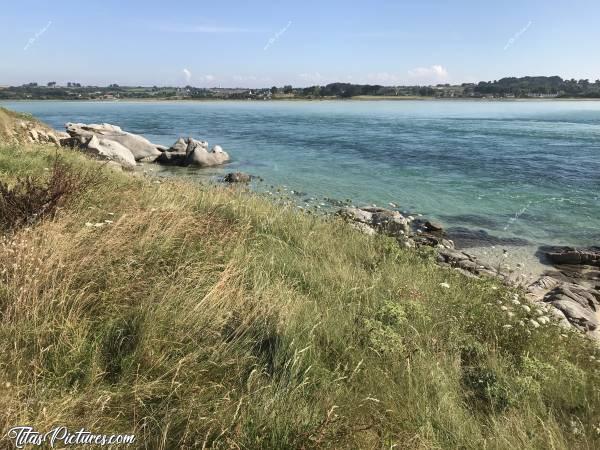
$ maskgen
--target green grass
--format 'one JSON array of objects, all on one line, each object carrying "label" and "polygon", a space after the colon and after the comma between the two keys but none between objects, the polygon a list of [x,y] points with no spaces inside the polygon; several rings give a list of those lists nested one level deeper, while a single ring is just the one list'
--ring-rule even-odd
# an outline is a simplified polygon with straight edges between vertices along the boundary
[{"label": "green grass", "polygon": [[[536,310],[509,317],[501,308],[514,293],[490,280],[472,280],[434,265],[432,253],[402,250],[389,238],[364,236],[340,222],[316,218],[235,189],[208,187],[182,181],[162,181],[105,171],[102,183],[67,205],[56,218],[4,238],[0,250],[0,432],[25,423],[43,431],[58,425],[104,433],[135,433],[138,448],[344,448],[591,449],[600,446],[600,368],[598,351],[587,339],[552,324],[533,329],[518,323]],[[18,175],[47,173],[56,151],[50,147],[0,146],[0,178],[11,181]],[[63,150],[59,151],[77,171],[100,170],[98,164]]]}]

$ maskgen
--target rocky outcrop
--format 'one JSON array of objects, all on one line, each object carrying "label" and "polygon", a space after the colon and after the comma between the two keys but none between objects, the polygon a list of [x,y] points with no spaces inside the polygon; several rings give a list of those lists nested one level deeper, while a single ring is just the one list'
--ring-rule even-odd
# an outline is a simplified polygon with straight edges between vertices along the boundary
[{"label": "rocky outcrop", "polygon": [[82,143],[87,142],[94,136],[105,141],[113,141],[128,149],[131,153],[136,161],[153,162],[161,153],[157,146],[142,136],[124,131],[119,127],[111,124],[94,124],[66,123],[66,129],[68,134]]},{"label": "rocky outcrop", "polygon": [[362,208],[350,207],[346,207],[339,210],[337,214],[349,222],[356,228],[368,234],[373,234],[376,232],[388,235],[394,237],[400,237],[407,236],[410,230],[410,220],[397,211],[389,210],[383,208],[369,207]]},{"label": "rocky outcrop", "polygon": [[60,140],[69,136],[65,133],[56,131],[38,121],[24,119],[13,113],[9,114],[9,112],[0,108],[0,137],[10,142],[18,143],[49,144],[60,145]]},{"label": "rocky outcrop", "polygon": [[185,166],[207,167],[225,164],[230,161],[230,157],[219,145],[215,145],[209,152],[208,147],[207,141],[199,141],[192,138],[184,139],[180,137],[172,146],[161,153],[157,159],[157,163]]},{"label": "rocky outcrop", "polygon": [[571,247],[549,247],[542,250],[549,261],[557,265],[577,265],[600,266],[600,247],[592,247],[579,249]]},{"label": "rocky outcrop", "polygon": [[[547,273],[526,288],[528,300],[539,305],[549,312],[562,326],[575,328],[593,338],[600,339],[600,259],[600,247],[577,249],[569,247],[552,247],[545,249],[544,257],[554,263],[556,270]],[[509,285],[522,285],[523,281],[512,279],[510,274],[485,264],[469,253],[456,249],[453,240],[449,240],[442,225],[436,222],[411,216],[406,216],[397,211],[380,208],[369,208],[346,207],[338,210],[337,215],[362,232],[368,234],[381,233],[396,238],[403,247],[414,247],[427,246],[436,248],[438,264],[458,271],[469,277],[489,277],[496,278]],[[469,245],[473,239],[499,239],[479,231],[470,231],[461,231],[460,238]]]},{"label": "rocky outcrop", "polygon": [[582,331],[598,335],[597,331],[600,324],[600,291],[593,290],[589,290],[579,285],[568,283],[561,283],[546,294],[543,300],[561,311],[570,323],[577,328]]},{"label": "rocky outcrop", "polygon": [[554,270],[548,270],[546,274],[527,288],[530,299],[546,303],[552,306],[567,323],[590,336],[600,340],[600,267],[600,247],[594,247],[577,249],[572,247],[542,247],[538,253],[541,259],[550,263],[554,266]]},{"label": "rocky outcrop", "polygon": [[481,262],[474,256],[458,250],[444,247],[438,247],[438,253],[437,260],[440,265],[445,265],[457,269],[466,275],[480,277],[482,276],[498,278],[503,281],[508,281],[508,275]]},{"label": "rocky outcrop", "polygon": [[185,139],[180,138],[169,148],[155,144],[142,136],[127,132],[117,126],[109,124],[94,124],[66,123],[68,137],[60,140],[61,145],[77,148],[100,159],[117,162],[125,169],[130,169],[135,166],[135,162],[153,162],[185,166],[207,167],[224,164],[230,160],[229,155],[218,145],[214,146],[212,150],[208,151],[208,143],[190,138]]}]

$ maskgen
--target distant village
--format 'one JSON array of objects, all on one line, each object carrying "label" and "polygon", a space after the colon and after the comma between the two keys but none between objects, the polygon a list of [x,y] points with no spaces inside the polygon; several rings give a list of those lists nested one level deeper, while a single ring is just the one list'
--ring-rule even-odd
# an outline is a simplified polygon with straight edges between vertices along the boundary
[{"label": "distant village", "polygon": [[105,87],[93,86],[85,86],[76,82],[67,82],[63,86],[53,81],[43,84],[33,82],[17,86],[0,86],[0,100],[102,100],[145,99],[180,100],[258,100],[265,101],[274,100],[356,98],[360,99],[381,98],[476,98],[487,99],[502,98],[506,99],[527,98],[600,98],[600,79],[593,82],[586,80],[566,80],[555,77],[539,77],[505,78],[495,81],[472,83],[464,83],[459,85],[443,84],[428,86],[396,86],[364,85],[345,83],[333,83],[323,86],[296,87],[290,86],[251,89],[247,88],[199,88],[191,86],[179,87],[167,87],[121,86],[114,84]]}]

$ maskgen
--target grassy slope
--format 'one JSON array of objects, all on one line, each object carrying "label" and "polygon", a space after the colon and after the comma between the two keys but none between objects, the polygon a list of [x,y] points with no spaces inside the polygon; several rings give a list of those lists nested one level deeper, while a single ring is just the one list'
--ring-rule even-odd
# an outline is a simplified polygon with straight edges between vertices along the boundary
[{"label": "grassy slope", "polygon": [[[106,433],[136,433],[139,448],[239,447],[244,448],[498,448],[598,448],[600,364],[590,360],[592,346],[577,335],[549,325],[534,330],[517,324],[524,311],[510,320],[498,303],[508,304],[511,293],[489,281],[471,280],[433,265],[431,256],[401,250],[388,238],[363,236],[341,223],[320,220],[236,191],[172,181],[161,183],[107,171],[103,184],[63,210],[58,217],[5,239],[0,248],[0,433],[20,423],[45,430],[60,424]],[[0,176],[6,180],[18,174],[44,173],[55,149],[0,146]],[[97,170],[97,165],[74,154],[65,154],[78,170]],[[98,228],[84,225],[107,220],[115,222]]]}]

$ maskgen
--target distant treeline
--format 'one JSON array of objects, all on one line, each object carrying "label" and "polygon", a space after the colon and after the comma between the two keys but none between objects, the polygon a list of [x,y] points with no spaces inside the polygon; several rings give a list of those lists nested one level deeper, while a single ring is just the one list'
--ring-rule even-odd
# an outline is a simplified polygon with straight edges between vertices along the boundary
[{"label": "distant treeline", "polygon": [[86,100],[105,99],[245,99],[264,100],[298,98],[349,98],[362,96],[401,97],[475,98],[487,97],[502,98],[556,97],[579,98],[600,98],[600,79],[593,82],[586,80],[563,80],[560,76],[541,77],[509,77],[494,81],[474,83],[464,83],[459,85],[441,84],[433,86],[391,86],[342,83],[333,83],[322,86],[318,85],[302,88],[295,88],[290,85],[260,89],[228,88],[165,87],[121,86],[114,84],[105,87],[91,86],[83,86],[79,83],[70,82],[65,86],[60,86],[55,82],[50,82],[45,85],[30,83],[19,86],[0,88],[0,100],[19,99],[61,99]]},{"label": "distant treeline", "polygon": [[569,80],[563,80],[560,76],[544,77],[527,77],[518,78],[510,77],[491,82],[481,82],[476,85],[474,89],[474,93],[485,94],[491,94],[500,96],[513,95],[516,97],[526,97],[533,94],[544,95],[551,95],[573,97],[585,97],[600,98],[600,80],[597,80],[593,83],[586,79],[578,80],[573,79]]}]

